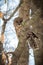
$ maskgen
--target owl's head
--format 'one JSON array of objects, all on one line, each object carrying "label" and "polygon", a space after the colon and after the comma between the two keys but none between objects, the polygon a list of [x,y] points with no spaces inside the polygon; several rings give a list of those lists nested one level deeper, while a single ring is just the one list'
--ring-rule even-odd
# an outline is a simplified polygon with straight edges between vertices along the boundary
[{"label": "owl's head", "polygon": [[16,18],[15,19],[13,24],[15,28],[17,34],[19,34],[19,33],[21,29],[21,24],[23,20],[22,18],[18,17]]}]

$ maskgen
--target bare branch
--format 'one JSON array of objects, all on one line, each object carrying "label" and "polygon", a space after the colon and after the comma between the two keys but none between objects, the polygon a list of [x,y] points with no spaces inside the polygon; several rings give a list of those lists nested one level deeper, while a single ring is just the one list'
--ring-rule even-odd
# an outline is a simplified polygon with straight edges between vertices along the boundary
[{"label": "bare branch", "polygon": [[4,34],[6,26],[7,21],[6,23],[5,20],[2,26],[2,33],[0,34]]},{"label": "bare branch", "polygon": [[[6,21],[10,20],[20,7],[23,2],[24,1],[20,0],[20,4],[18,6],[13,12],[7,20],[6,18]],[[2,19],[5,20],[5,18]]]},{"label": "bare branch", "polygon": [[4,22],[2,28],[2,34],[4,34],[7,22],[8,21],[10,20],[20,7],[23,2],[24,1],[20,0],[20,4],[18,6],[10,16],[8,19],[5,19],[3,15],[3,18],[2,18]]}]

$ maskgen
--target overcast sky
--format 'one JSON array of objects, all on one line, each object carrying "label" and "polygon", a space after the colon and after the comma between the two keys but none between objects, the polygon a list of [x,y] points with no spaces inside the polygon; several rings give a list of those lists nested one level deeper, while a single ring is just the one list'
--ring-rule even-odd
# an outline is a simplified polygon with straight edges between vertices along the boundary
[{"label": "overcast sky", "polygon": [[[19,11],[16,12],[16,13],[10,21],[9,20],[6,26],[5,33],[5,40],[4,44],[5,42],[4,46],[3,44],[5,51],[10,52],[8,51],[13,51],[17,48],[18,42],[18,40],[15,29],[13,25],[13,20],[17,17],[19,16]],[[5,13],[6,13],[6,11],[11,9],[11,13],[13,8],[15,9],[19,4],[20,2],[20,0],[15,0],[11,1],[13,0],[8,0],[8,1],[5,5],[4,0],[0,0],[0,4],[1,8],[0,6],[2,12]],[[1,27],[3,23],[3,21],[4,20],[0,19],[0,34],[1,32],[1,28],[3,27]],[[7,6],[8,4],[8,8]],[[12,4],[13,4],[13,5],[12,6]],[[13,43],[13,44],[12,45],[12,43]]]}]

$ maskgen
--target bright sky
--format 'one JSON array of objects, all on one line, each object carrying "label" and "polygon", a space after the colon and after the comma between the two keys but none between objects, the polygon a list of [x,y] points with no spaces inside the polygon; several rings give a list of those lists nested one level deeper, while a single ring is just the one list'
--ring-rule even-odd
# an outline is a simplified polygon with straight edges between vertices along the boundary
[{"label": "bright sky", "polygon": [[[5,35],[5,40],[4,44],[5,42],[4,46],[3,44],[5,51],[9,52],[10,51],[15,51],[15,49],[16,49],[18,44],[18,40],[15,29],[13,25],[13,22],[14,18],[18,17],[19,16],[19,12],[17,10],[17,12],[10,21],[9,20],[6,26]],[[19,4],[20,0],[18,1],[19,0],[15,0],[11,1],[13,0],[8,0],[8,8],[7,6],[7,2],[5,5],[4,0],[0,0],[0,5],[1,7],[0,8],[3,13],[6,13],[6,11],[14,8],[15,9]],[[1,33],[1,28],[3,27],[1,27],[3,23],[3,21],[4,20],[0,19],[0,35]],[[13,4],[13,5],[12,6],[12,4]],[[11,12],[12,12],[12,11],[11,10]]]}]

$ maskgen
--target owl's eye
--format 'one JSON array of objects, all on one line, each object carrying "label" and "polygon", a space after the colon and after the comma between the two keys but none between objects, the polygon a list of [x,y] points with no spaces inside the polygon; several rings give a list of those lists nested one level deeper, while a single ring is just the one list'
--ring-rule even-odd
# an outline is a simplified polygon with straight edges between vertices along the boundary
[{"label": "owl's eye", "polygon": [[18,17],[13,21],[19,25],[21,25],[21,24],[23,20],[22,18]]},{"label": "owl's eye", "polygon": [[20,25],[21,25],[21,24],[23,20],[21,20],[16,22],[18,23],[16,24]]}]

